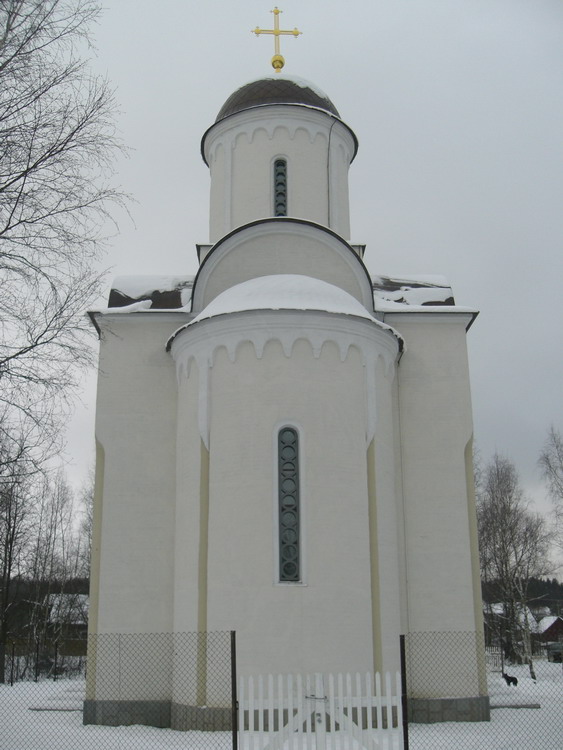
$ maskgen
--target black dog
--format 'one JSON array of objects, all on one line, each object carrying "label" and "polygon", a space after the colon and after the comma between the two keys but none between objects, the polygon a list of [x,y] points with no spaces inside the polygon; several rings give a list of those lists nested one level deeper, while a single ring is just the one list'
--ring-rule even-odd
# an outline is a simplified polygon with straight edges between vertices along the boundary
[{"label": "black dog", "polygon": [[506,682],[510,687],[510,685],[517,686],[518,684],[518,679],[503,672],[502,671],[502,676]]}]

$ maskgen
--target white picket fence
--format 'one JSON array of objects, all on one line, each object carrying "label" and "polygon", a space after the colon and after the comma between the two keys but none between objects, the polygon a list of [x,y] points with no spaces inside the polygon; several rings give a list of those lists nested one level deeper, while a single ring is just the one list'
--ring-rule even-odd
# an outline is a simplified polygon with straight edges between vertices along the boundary
[{"label": "white picket fence", "polygon": [[367,674],[363,677],[359,674],[274,676],[240,679],[238,696],[239,714],[239,737],[241,750],[403,750],[403,739],[400,673],[393,678],[386,672],[383,687],[380,674]]},{"label": "white picket fence", "polygon": [[490,672],[502,672],[502,654],[499,648],[490,646],[485,647],[486,665]]}]

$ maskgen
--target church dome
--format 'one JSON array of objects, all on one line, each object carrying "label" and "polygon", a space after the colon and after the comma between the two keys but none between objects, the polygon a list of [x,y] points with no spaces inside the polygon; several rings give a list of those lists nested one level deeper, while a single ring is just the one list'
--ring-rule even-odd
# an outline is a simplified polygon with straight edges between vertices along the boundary
[{"label": "church dome", "polygon": [[274,105],[278,104],[308,106],[323,110],[336,117],[340,117],[339,112],[326,94],[313,84],[303,79],[295,77],[281,77],[277,76],[259,79],[246,84],[235,91],[225,102],[217,115],[216,122],[238,112],[267,105]]}]

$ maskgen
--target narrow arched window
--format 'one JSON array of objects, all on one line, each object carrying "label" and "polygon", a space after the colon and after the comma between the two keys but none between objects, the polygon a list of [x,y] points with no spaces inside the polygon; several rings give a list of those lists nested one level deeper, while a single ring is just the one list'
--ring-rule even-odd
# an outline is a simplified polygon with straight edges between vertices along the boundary
[{"label": "narrow arched window", "polygon": [[274,163],[274,216],[287,216],[287,163],[285,159],[277,159]]},{"label": "narrow arched window", "polygon": [[300,561],[300,516],[299,483],[299,455],[298,434],[296,430],[290,427],[283,427],[278,434],[278,522],[279,544],[279,582],[297,582],[301,580]]}]

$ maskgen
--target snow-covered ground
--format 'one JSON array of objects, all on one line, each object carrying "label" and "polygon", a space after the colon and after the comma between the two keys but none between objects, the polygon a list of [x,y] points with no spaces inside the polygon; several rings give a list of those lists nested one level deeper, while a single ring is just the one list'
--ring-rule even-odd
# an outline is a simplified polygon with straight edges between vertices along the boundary
[{"label": "snow-covered ground", "polygon": [[[228,750],[232,739],[229,733],[182,732],[141,726],[123,727],[83,726],[81,710],[85,684],[79,680],[62,680],[57,682],[21,683],[0,686],[0,750],[172,750],[176,748]],[[561,750],[563,746],[563,676],[562,665],[539,660],[536,665],[537,683],[531,681],[527,667],[509,667],[509,673],[518,678],[518,687],[509,687],[498,672],[488,675],[492,709],[490,723],[449,723],[429,725],[410,725],[410,750],[481,750],[488,747],[497,750]],[[509,709],[494,706],[514,706]]]},{"label": "snow-covered ground", "polygon": [[[414,724],[409,726],[409,750],[481,750],[485,748],[494,750],[563,750],[563,673],[561,664],[553,664],[542,660],[535,662],[537,682],[533,683],[527,666],[506,666],[506,672],[518,679],[517,687],[507,685],[499,672],[488,673],[488,684],[491,706],[491,721],[481,723],[448,723],[428,725]],[[524,706],[540,706],[531,709]],[[503,709],[499,706],[512,706]]]},{"label": "snow-covered ground", "polygon": [[119,727],[85,726],[82,722],[82,703],[84,696],[84,680],[61,680],[56,682],[51,681],[15,683],[13,687],[0,684],[0,750],[167,750],[190,749],[229,750],[232,736],[228,733],[209,733],[195,732],[185,733],[172,730],[141,726]]}]

